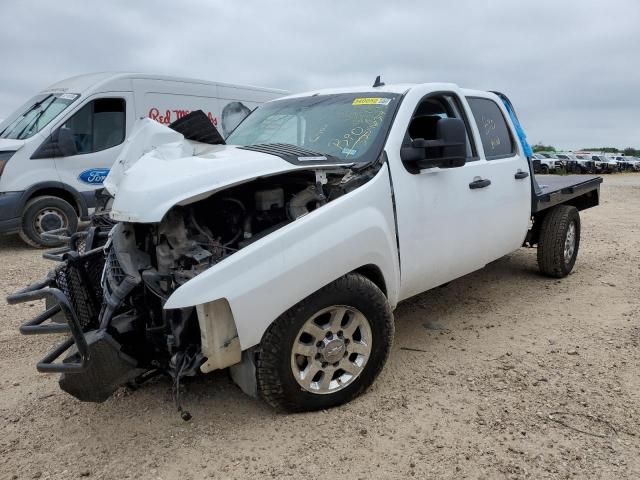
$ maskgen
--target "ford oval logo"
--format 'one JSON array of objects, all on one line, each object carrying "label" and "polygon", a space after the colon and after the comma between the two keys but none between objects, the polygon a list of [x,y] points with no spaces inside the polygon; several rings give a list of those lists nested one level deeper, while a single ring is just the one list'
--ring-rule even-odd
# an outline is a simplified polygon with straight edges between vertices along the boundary
[{"label": "ford oval logo", "polygon": [[78,179],[83,182],[88,184],[97,185],[102,184],[109,172],[109,169],[105,168],[96,168],[90,169],[84,171],[79,174]]}]

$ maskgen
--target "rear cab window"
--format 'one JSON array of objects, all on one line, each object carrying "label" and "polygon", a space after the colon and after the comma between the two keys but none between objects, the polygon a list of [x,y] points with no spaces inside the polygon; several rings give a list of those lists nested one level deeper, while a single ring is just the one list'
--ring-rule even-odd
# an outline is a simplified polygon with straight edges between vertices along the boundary
[{"label": "rear cab window", "polygon": [[487,160],[492,160],[511,157],[516,154],[515,143],[511,131],[508,126],[502,111],[496,102],[490,99],[478,97],[467,97],[467,101],[474,117],[479,131],[484,153]]}]

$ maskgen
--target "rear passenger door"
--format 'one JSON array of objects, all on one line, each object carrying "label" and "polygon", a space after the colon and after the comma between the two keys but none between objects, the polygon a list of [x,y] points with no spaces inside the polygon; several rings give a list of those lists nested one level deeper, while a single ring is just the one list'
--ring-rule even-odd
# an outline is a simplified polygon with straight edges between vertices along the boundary
[{"label": "rear passenger door", "polygon": [[485,242],[485,258],[487,263],[503,256],[522,246],[529,224],[531,208],[531,181],[528,162],[517,139],[512,123],[501,101],[489,93],[487,97],[475,96],[467,96],[467,101],[477,127],[476,135],[479,140],[479,151],[484,164],[482,177],[492,182],[487,188],[492,193],[482,198],[484,208],[488,214],[483,217],[485,233],[482,237]]}]

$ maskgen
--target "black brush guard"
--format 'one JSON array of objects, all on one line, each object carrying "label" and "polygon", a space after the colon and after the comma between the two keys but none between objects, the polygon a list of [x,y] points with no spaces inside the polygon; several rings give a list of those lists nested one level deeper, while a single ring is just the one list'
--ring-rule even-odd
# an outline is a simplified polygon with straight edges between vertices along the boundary
[{"label": "black brush guard", "polygon": [[[45,253],[42,257],[62,263],[48,273],[46,278],[6,297],[9,304],[16,304],[45,298],[47,307],[45,311],[21,325],[20,332],[25,335],[69,333],[69,338],[49,352],[37,365],[38,372],[82,372],[87,369],[89,354],[88,344],[83,333],[98,327],[98,320],[102,304],[101,276],[104,265],[104,252],[102,246],[106,243],[109,231],[113,224],[109,222],[103,222],[84,231],[70,235],[63,229],[44,233],[43,236],[68,244]],[[79,361],[74,362],[54,363],[60,356],[75,345],[78,353]],[[51,319],[56,322],[46,322]]]},{"label": "black brush guard", "polygon": [[[147,373],[148,369],[140,368],[137,361],[123,351],[121,344],[99,323],[109,306],[102,288],[102,278],[106,261],[104,247],[112,222],[108,224],[93,226],[86,231],[65,237],[61,232],[48,232],[48,236],[68,242],[66,246],[44,254],[45,258],[60,261],[59,265],[48,273],[45,279],[7,297],[8,304],[14,304],[42,299],[46,300],[47,307],[45,311],[21,325],[20,332],[25,335],[44,334],[69,334],[68,338],[47,354],[37,365],[37,371],[48,373],[62,373],[58,383],[62,389],[82,401],[101,402],[107,399],[119,386],[136,379]],[[61,362],[56,362],[64,353],[68,353]]]},{"label": "black brush guard", "polygon": [[[44,280],[33,284],[7,297],[8,304],[16,304],[43,299],[47,300],[47,309],[35,317],[23,323],[20,328],[20,332],[25,335],[69,333],[69,337],[45,356],[37,365],[37,370],[41,372],[76,373],[83,372],[88,368],[89,356],[89,349],[85,336],[85,332],[98,328],[98,320],[102,304],[102,293],[100,281],[104,264],[104,254],[102,246],[82,253],[70,251],[54,254],[63,261],[48,274]],[[62,363],[54,363],[57,359],[74,345],[77,350],[77,361],[66,361]],[[46,322],[59,314],[64,318],[65,323]]]}]

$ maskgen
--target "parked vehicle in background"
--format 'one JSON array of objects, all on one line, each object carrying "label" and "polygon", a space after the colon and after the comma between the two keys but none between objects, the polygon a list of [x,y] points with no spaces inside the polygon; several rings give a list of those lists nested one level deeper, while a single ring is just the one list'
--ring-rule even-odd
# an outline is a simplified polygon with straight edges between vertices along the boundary
[{"label": "parked vehicle in background", "polygon": [[615,155],[611,157],[618,165],[619,171],[629,171],[634,169],[634,165],[632,161],[629,161],[629,157],[628,157],[621,155]]},{"label": "parked vehicle in background", "polygon": [[[205,128],[185,122],[170,128],[142,119],[104,185],[114,197],[110,217],[116,221],[105,246],[67,255],[49,277],[7,298],[10,304],[45,298],[55,300],[49,309],[21,326],[23,334],[68,332],[67,339],[37,364],[41,372],[61,372],[60,388],[84,401],[105,401],[122,383],[145,380],[158,371],[172,377],[179,406],[180,378],[227,368],[242,390],[286,411],[320,410],[348,402],[372,384],[390,354],[394,331],[393,311],[398,302],[461,277],[525,245],[536,246],[540,272],[558,279],[571,273],[579,251],[581,228],[579,211],[599,205],[599,177],[547,176],[537,183],[515,129],[513,108],[505,95],[462,89],[453,84],[383,85],[378,79],[374,86],[315,91],[270,102],[255,110],[224,142],[204,117]],[[43,323],[62,311],[67,324]],[[54,362],[67,351],[64,362]]]},{"label": "parked vehicle in background", "polygon": [[578,154],[573,153],[574,159],[577,159],[580,165],[580,169],[579,173],[596,173],[596,169],[595,162],[590,155]]},{"label": "parked vehicle in background", "polygon": [[163,124],[168,124],[194,110],[203,110],[213,124],[226,136],[258,105],[284,95],[286,91],[156,75],[116,73],[98,73],[74,77],[55,84],[33,97],[0,124],[0,233],[19,233],[25,242],[34,246],[53,246],[58,241],[40,236],[43,232],[65,228],[71,233],[76,230],[79,218],[84,220],[95,203],[94,191],[100,187],[129,135],[137,118],[146,117]]},{"label": "parked vehicle in background", "polygon": [[628,163],[629,161],[632,170],[636,172],[640,171],[640,158],[636,157],[626,157],[627,161]]},{"label": "parked vehicle in background", "polygon": [[590,159],[584,158],[579,158],[572,153],[566,153],[558,153],[557,157],[565,162],[566,166],[567,173],[594,173],[596,170],[594,161]]},{"label": "parked vehicle in background", "polygon": [[560,169],[564,168],[564,162],[551,153],[541,152],[533,154],[532,161],[535,173],[545,174],[552,173],[557,173]]},{"label": "parked vehicle in background", "polygon": [[586,155],[594,161],[595,167],[597,173],[613,173],[618,171],[618,163],[615,161],[603,155]]}]

